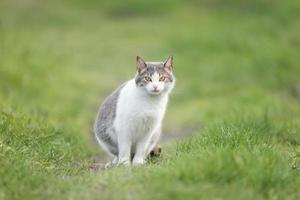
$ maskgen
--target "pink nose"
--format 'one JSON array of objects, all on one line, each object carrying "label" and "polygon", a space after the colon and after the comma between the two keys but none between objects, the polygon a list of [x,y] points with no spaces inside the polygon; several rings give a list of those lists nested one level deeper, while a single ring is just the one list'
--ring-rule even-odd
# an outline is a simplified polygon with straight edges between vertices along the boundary
[{"label": "pink nose", "polygon": [[157,87],[159,86],[153,86],[154,90],[157,90]]}]

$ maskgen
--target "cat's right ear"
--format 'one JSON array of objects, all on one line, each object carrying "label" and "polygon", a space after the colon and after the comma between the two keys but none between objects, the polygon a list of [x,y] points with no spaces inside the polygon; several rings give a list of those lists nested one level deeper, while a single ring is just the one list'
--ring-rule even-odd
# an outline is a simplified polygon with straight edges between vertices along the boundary
[{"label": "cat's right ear", "polygon": [[139,74],[143,69],[145,69],[147,66],[144,60],[139,56],[137,56],[136,59],[137,70]]}]

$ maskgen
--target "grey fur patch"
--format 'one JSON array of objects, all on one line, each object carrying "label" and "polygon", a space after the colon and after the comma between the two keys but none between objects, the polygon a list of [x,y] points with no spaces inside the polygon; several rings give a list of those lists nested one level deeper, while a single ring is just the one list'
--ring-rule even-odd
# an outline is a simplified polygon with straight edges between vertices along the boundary
[{"label": "grey fur patch", "polygon": [[154,62],[148,62],[146,63],[147,67],[138,73],[138,74],[135,79],[136,84],[138,87],[142,87],[146,85],[147,83],[147,81],[143,79],[146,75],[151,77],[155,72],[157,72],[165,76],[165,81],[163,82],[173,82],[173,77],[172,73],[171,73],[164,67],[164,63],[162,62],[152,63]]},{"label": "grey fur patch", "polygon": [[118,146],[116,142],[111,138],[111,136],[115,131],[113,125],[116,116],[116,112],[117,104],[119,96],[121,89],[125,86],[125,82],[109,96],[105,99],[98,112],[94,126],[94,132],[96,137],[105,145],[107,149],[111,154],[116,155],[118,154]]}]

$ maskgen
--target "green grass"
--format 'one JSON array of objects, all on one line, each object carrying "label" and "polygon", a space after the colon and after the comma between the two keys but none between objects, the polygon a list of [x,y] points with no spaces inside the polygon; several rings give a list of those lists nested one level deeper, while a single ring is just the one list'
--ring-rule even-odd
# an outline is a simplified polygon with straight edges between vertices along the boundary
[{"label": "green grass", "polygon": [[[167,1],[100,1],[35,1],[5,0],[0,2],[0,199],[288,199],[300,199],[300,193],[300,49],[300,3],[296,0],[278,1],[259,0]],[[163,156],[139,168],[116,168],[104,171],[93,172],[88,169],[95,157],[104,153],[92,140],[91,127],[99,105],[106,96],[121,83],[135,75],[135,54],[140,54],[147,60],[163,60],[170,54],[174,55],[177,84],[171,98],[164,124],[164,132],[183,131],[192,127],[198,128],[191,137],[164,145]]]}]

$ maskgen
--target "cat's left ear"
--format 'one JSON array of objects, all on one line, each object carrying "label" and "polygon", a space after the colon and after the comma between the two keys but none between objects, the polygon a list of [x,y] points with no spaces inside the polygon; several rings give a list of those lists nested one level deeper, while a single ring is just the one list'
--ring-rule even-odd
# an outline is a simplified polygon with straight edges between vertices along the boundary
[{"label": "cat's left ear", "polygon": [[169,57],[164,64],[165,69],[166,67],[171,73],[173,69],[173,56],[169,56]]},{"label": "cat's left ear", "polygon": [[136,59],[137,70],[139,74],[143,69],[147,68],[146,62],[139,56],[137,56]]}]

